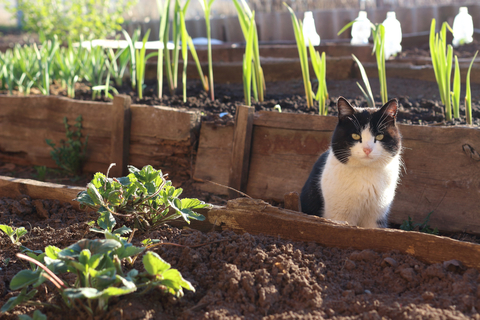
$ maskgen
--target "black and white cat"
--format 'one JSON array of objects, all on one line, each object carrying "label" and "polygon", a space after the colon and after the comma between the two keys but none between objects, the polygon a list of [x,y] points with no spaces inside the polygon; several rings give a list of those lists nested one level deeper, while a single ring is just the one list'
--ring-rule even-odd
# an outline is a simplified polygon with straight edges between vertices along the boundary
[{"label": "black and white cat", "polygon": [[390,100],[380,109],[353,107],[345,98],[341,97],[337,101],[338,115],[338,123],[333,133],[330,148],[318,158],[301,192],[301,206],[304,213],[321,216],[333,220],[346,221],[351,225],[369,228],[386,227],[390,207],[393,201],[401,167],[401,135],[395,123],[398,103],[396,99]]}]

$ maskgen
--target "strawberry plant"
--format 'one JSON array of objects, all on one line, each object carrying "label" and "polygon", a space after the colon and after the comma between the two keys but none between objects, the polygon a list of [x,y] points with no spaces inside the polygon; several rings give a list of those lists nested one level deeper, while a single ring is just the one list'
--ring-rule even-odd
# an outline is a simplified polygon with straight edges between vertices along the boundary
[{"label": "strawberry plant", "polygon": [[101,228],[112,231],[115,220],[114,215],[121,216],[133,219],[136,228],[142,230],[158,227],[167,221],[182,218],[189,224],[190,219],[205,220],[204,216],[195,212],[194,210],[208,207],[209,205],[197,199],[184,198],[180,200],[179,196],[184,191],[180,188],[176,189],[161,171],[147,165],[140,170],[132,166],[128,167],[130,174],[125,177],[111,178],[101,173],[96,173],[93,179],[87,186],[87,190],[79,193],[76,199],[83,207],[89,207],[97,210],[100,215],[98,223]]},{"label": "strawberry plant", "polygon": [[0,226],[0,230],[1,230],[10,238],[11,242],[15,245],[21,245],[20,238],[25,235],[28,231],[23,227],[15,228],[12,227],[7,225],[1,224]]},{"label": "strawberry plant", "polygon": [[[24,254],[16,254],[19,258],[29,261],[31,269],[22,270],[13,277],[10,283],[10,290],[22,290],[18,296],[10,298],[3,306],[0,311],[2,313],[12,310],[16,305],[46,305],[59,309],[65,308],[81,310],[93,317],[101,317],[108,310],[108,302],[110,298],[131,293],[141,289],[143,293],[155,287],[179,297],[183,296],[183,289],[194,291],[193,285],[183,278],[178,270],[174,269],[158,255],[152,252],[147,252],[143,257],[144,273],[134,269],[124,272],[122,266],[122,261],[138,255],[144,251],[145,247],[136,247],[121,237],[106,231],[104,239],[83,239],[72,245],[62,250],[54,246],[45,247],[45,252],[38,255],[31,252]],[[62,298],[62,306],[47,303],[39,303],[33,300],[38,291],[36,288],[46,281],[50,280],[58,289]],[[76,276],[75,280],[71,283],[62,280],[59,275],[70,273]],[[29,286],[34,287],[27,292]]]}]

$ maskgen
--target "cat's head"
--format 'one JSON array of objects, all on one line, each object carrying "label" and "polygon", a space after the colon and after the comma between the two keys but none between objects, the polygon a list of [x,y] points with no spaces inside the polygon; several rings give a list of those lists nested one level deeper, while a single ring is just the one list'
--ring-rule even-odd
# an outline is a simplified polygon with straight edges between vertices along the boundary
[{"label": "cat's head", "polygon": [[401,151],[401,136],[396,124],[396,119],[398,104],[397,100],[393,99],[389,101],[380,109],[374,108],[365,108],[353,107],[345,98],[339,97],[337,104],[339,120],[332,137],[332,149],[335,156],[341,163],[358,166],[367,166],[382,163],[386,164]]}]

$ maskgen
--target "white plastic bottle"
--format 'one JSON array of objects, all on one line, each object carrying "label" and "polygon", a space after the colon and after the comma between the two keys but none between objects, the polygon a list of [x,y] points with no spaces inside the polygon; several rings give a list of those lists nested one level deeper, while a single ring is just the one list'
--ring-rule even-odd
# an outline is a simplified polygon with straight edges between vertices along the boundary
[{"label": "white plastic bottle", "polygon": [[382,23],[385,29],[385,59],[389,59],[390,57],[394,56],[402,50],[401,42],[402,40],[402,33],[401,26],[400,22],[396,19],[396,15],[394,11],[387,12],[386,20]]},{"label": "white plastic bottle", "polygon": [[309,39],[313,46],[318,46],[320,43],[320,37],[316,31],[315,24],[312,11],[307,11],[304,13],[303,28],[303,33],[306,46],[309,46]]},{"label": "white plastic bottle", "polygon": [[473,41],[473,37],[474,29],[472,16],[468,12],[468,7],[460,7],[459,12],[456,16],[453,23],[453,33],[454,37],[452,43],[454,47],[458,47],[459,45],[471,43]]},{"label": "white plastic bottle", "polygon": [[371,34],[371,23],[367,16],[367,11],[359,11],[359,14],[352,26],[351,35],[352,36],[351,43],[353,45],[364,45],[368,44],[368,40]]}]

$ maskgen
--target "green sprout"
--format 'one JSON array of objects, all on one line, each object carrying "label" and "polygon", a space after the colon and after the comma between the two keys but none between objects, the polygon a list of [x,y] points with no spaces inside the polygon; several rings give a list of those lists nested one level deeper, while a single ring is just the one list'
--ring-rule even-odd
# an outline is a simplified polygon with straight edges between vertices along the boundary
[{"label": "green sprout", "polygon": [[136,60],[136,53],[135,44],[140,36],[141,31],[142,30],[139,29],[135,30],[132,37],[124,30],[122,30],[124,36],[127,42],[128,52],[129,50],[130,64],[130,76],[132,88],[134,91],[136,88],[136,78],[137,80],[136,69],[137,65]]},{"label": "green sprout", "polygon": [[184,6],[183,10],[179,10],[180,27],[181,39],[181,46],[183,65],[182,79],[183,95],[183,102],[185,103],[187,100],[186,89],[187,91],[187,76],[188,54],[188,44],[191,39],[187,31],[186,26],[185,17],[186,11],[191,0],[188,0]]},{"label": "green sprout", "polygon": [[431,215],[434,212],[432,211],[427,214],[427,215],[425,219],[422,223],[415,223],[411,217],[409,215],[408,220],[404,220],[400,227],[401,230],[408,231],[416,231],[431,234],[438,235],[439,233],[438,229],[436,228],[432,229],[428,223]]},{"label": "green sprout", "polygon": [[251,93],[252,71],[253,46],[255,30],[254,14],[253,13],[251,20],[249,29],[247,39],[245,54],[243,58],[243,63],[242,67],[243,71],[243,81],[245,102],[247,106],[251,106]]},{"label": "green sprout", "polygon": [[301,66],[303,80],[305,89],[305,93],[307,102],[307,107],[309,108],[313,107],[313,93],[309,75],[309,71],[308,58],[305,42],[303,35],[302,24],[297,18],[293,10],[285,3],[284,4],[290,13],[294,30]]},{"label": "green sprout", "polygon": [[[263,73],[263,69],[261,67],[259,50],[258,35],[254,18],[254,12],[250,10],[245,0],[240,0],[242,1],[242,5],[239,4],[238,0],[234,0],[234,4],[236,8],[238,15],[239,22],[247,45],[248,46],[250,41],[252,44],[252,53],[254,69],[253,68],[254,72],[252,76],[254,97],[256,100],[261,102],[264,101],[264,94],[265,82]],[[250,28],[254,27],[253,34],[253,39],[250,39]],[[246,52],[248,51],[246,48]]]},{"label": "green sprout", "polygon": [[472,120],[472,103],[471,94],[470,77],[471,69],[478,53],[478,51],[477,51],[474,56],[469,66],[468,73],[467,71],[466,86],[465,106],[466,120],[467,124],[472,125],[473,121]]},{"label": "green sprout", "polygon": [[364,83],[365,87],[365,90],[357,81],[357,85],[360,89],[367,101],[367,103],[370,108],[374,108],[375,104],[373,95],[366,72],[362,64],[356,56],[352,54],[353,59],[354,59],[358,66],[361,73],[362,79]]},{"label": "green sprout", "polygon": [[[385,54],[384,50],[385,42],[385,27],[381,24],[375,24],[371,23],[371,27],[373,35],[373,40],[374,44],[372,54],[375,53],[377,65],[378,74],[380,86],[380,93],[383,105],[388,101],[388,97],[386,75]],[[364,90],[360,87],[363,94],[367,97],[367,101],[370,106],[374,106],[373,97],[370,90],[367,95]],[[356,20],[355,19],[344,26],[337,34],[338,35],[342,34],[346,30],[353,25]],[[362,74],[363,79],[368,91],[369,87],[365,81],[366,77]],[[354,58],[359,66],[359,68],[361,64],[358,60]],[[369,101],[369,96],[373,98]],[[363,68],[362,65],[361,72]]]},{"label": "green sprout", "polygon": [[144,36],[142,42],[142,47],[140,50],[136,49],[135,52],[135,59],[137,66],[136,65],[137,87],[137,91],[139,99],[143,99],[143,95],[145,71],[146,64],[149,58],[157,55],[157,52],[152,52],[145,56],[146,52],[146,43],[150,34],[150,28]]},{"label": "green sprout", "polygon": [[[436,24],[435,19],[432,19],[430,31],[429,42],[431,58],[436,80],[439,88],[441,100],[445,107],[445,116],[447,121],[452,121],[452,113],[450,95],[450,82],[452,67],[453,47],[447,44],[446,34],[447,28],[451,30],[451,29],[447,22],[443,23],[440,33],[435,33],[435,26]],[[445,56],[445,48],[447,48],[447,52]]]},{"label": "green sprout", "polygon": [[457,56],[455,54],[455,67],[453,84],[452,99],[453,117],[459,119],[460,117],[460,94],[461,90],[460,77],[460,69]]},{"label": "green sprout", "polygon": [[214,100],[214,89],[213,68],[212,56],[211,39],[211,34],[210,15],[211,7],[214,1],[215,0],[199,0],[205,15],[206,28],[207,38],[208,60],[209,82],[210,97],[213,102]]},{"label": "green sprout", "polygon": [[20,238],[29,232],[23,227],[15,228],[2,224],[0,226],[0,230],[4,232],[10,239],[12,243],[12,244],[20,246],[21,245]]},{"label": "green sprout", "polygon": [[322,52],[322,55],[320,56],[319,52],[314,50],[314,48],[309,39],[309,51],[313,69],[316,75],[318,82],[318,89],[315,98],[318,102],[319,106],[319,115],[327,115],[328,111],[326,104],[328,98],[328,94],[326,82],[326,59],[325,52]]}]

